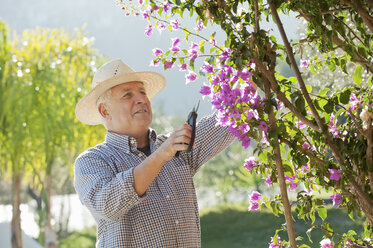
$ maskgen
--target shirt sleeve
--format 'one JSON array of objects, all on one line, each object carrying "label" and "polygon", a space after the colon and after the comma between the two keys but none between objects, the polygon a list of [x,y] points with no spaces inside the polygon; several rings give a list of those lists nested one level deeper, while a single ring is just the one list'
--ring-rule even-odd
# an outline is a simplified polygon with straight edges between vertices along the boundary
[{"label": "shirt sleeve", "polygon": [[216,112],[209,116],[204,118],[197,123],[196,130],[195,146],[190,153],[182,152],[181,155],[185,162],[190,165],[192,174],[194,175],[202,165],[229,146],[234,140],[234,136],[229,132],[228,127],[224,127],[216,125]]},{"label": "shirt sleeve", "polygon": [[134,188],[133,168],[120,172],[115,174],[108,163],[101,156],[85,153],[77,158],[74,168],[75,177],[74,181],[75,187],[81,201],[89,210],[95,218],[105,219],[113,221],[116,221],[126,213],[133,207],[142,201],[146,196],[146,194],[140,197],[136,192]]}]

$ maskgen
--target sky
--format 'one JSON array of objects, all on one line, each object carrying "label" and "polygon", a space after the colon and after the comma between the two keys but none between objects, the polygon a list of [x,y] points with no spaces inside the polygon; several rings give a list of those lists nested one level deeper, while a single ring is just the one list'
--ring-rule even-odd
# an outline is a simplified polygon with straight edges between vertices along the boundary
[{"label": "sky", "polygon": [[[167,50],[171,45],[170,39],[177,37],[184,38],[182,31],[172,32],[164,31],[162,35],[155,31],[153,35],[149,37],[143,34],[147,22],[140,17],[127,17],[122,9],[115,4],[115,0],[32,0],[0,0],[0,19],[6,22],[10,28],[19,34],[26,29],[32,29],[36,26],[50,28],[65,28],[72,33],[77,28],[85,27],[87,37],[94,37],[95,41],[93,46],[109,59],[119,58],[136,71],[155,71],[164,75],[167,80],[167,87],[152,100],[152,104],[162,108],[167,115],[186,116],[198,100],[202,98],[199,91],[205,79],[201,78],[187,85],[185,83],[185,72],[179,72],[177,67],[166,72],[160,67],[156,68],[148,66],[154,57],[152,51],[155,47]],[[282,17],[284,25],[289,38],[297,38],[297,21],[294,15]],[[211,112],[211,105],[207,98],[201,101],[200,116]],[[208,38],[210,33],[217,31],[217,40],[223,41],[225,35],[215,27],[209,26],[205,33]],[[270,25],[263,24],[267,29],[275,28]],[[189,24],[195,24],[194,20],[188,19]],[[280,40],[278,33],[274,32],[275,37]]]}]

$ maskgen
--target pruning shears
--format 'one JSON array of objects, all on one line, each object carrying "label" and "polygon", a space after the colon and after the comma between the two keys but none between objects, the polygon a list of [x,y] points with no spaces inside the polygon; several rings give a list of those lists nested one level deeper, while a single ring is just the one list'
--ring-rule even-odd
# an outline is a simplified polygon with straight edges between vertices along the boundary
[{"label": "pruning shears", "polygon": [[[187,150],[185,150],[185,152],[189,152],[192,150],[195,138],[196,124],[197,116],[198,116],[197,112],[199,107],[200,101],[200,99],[197,104],[194,106],[192,110],[189,114],[187,119],[187,123],[192,127],[192,132],[191,137]],[[179,150],[175,155],[177,157],[179,156],[180,152]]]}]

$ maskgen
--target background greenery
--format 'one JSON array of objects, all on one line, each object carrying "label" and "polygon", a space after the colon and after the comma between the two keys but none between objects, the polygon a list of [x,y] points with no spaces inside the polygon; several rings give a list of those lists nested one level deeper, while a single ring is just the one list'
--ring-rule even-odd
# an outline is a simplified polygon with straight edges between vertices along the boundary
[{"label": "background greenery", "polygon": [[[225,204],[217,206],[204,208],[200,210],[201,221],[202,248],[224,248],[228,247],[235,248],[259,248],[268,247],[269,239],[273,234],[273,230],[281,228],[282,224],[285,223],[284,217],[277,217],[267,210],[252,212],[247,211],[248,203]],[[364,232],[363,224],[361,219],[351,220],[344,209],[337,209],[329,206],[328,216],[326,220],[332,224],[333,228],[336,232],[346,232],[351,229],[358,233]],[[63,248],[74,247],[89,248],[94,247],[96,238],[96,229],[94,227],[80,232],[74,232],[65,238],[60,240],[59,247]],[[310,247],[316,248],[320,247],[319,241],[321,241],[324,234],[321,230],[313,230],[310,234],[314,242],[310,243],[307,236],[302,237]],[[296,219],[295,226],[297,235],[304,235],[310,227],[302,220]],[[280,237],[286,237],[286,232],[279,232]],[[322,223],[320,219],[317,219],[316,224],[320,225]]]}]

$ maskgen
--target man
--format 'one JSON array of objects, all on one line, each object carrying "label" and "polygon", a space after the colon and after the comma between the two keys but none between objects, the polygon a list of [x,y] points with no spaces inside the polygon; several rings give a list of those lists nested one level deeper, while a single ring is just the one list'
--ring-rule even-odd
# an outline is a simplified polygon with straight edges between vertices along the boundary
[{"label": "man", "polygon": [[[185,152],[190,141],[192,128],[186,123],[170,135],[158,135],[150,127],[152,116],[150,101],[167,83],[162,75],[152,72],[135,72],[117,58],[105,64],[95,73],[92,84],[92,90],[77,103],[76,110],[76,117],[85,124],[104,124],[107,130],[105,142],[87,150],[78,157],[75,163],[75,187],[82,203],[90,210],[98,225],[97,236],[97,247],[200,247],[200,228],[198,207],[193,178],[200,166],[224,149],[232,142],[233,138],[226,128],[216,126],[215,115],[205,118],[197,124],[195,145],[190,153]],[[179,157],[175,156],[176,151],[181,151]]]}]

